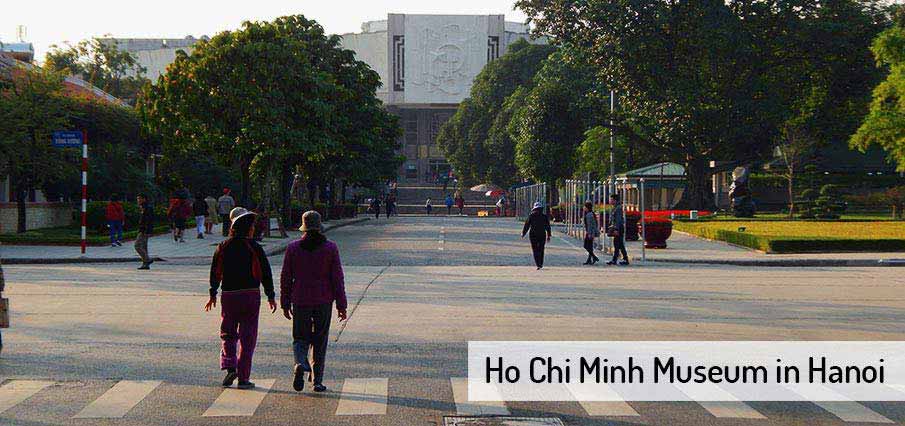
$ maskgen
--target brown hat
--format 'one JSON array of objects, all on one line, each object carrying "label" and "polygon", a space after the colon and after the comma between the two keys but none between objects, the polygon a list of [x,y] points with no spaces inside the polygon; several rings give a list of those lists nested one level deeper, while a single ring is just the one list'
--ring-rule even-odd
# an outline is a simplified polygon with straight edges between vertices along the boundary
[{"label": "brown hat", "polygon": [[304,213],[302,217],[302,224],[298,230],[302,232],[313,231],[322,231],[321,216],[317,211],[311,210]]}]

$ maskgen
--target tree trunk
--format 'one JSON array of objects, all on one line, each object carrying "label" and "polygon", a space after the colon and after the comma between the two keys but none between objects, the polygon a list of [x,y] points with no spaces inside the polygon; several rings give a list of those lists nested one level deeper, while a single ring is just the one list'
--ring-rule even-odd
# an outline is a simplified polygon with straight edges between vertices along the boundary
[{"label": "tree trunk", "polygon": [[707,210],[712,208],[714,204],[711,186],[709,169],[709,165],[706,160],[698,159],[687,159],[685,166],[685,172],[687,181],[686,188],[681,200],[677,206],[678,209],[701,210]]},{"label": "tree trunk", "polygon": [[790,169],[788,177],[788,190],[789,212],[789,219],[792,219],[794,216],[794,210],[795,206],[794,199],[794,175],[791,169]]},{"label": "tree trunk", "polygon": [[241,177],[240,176],[241,184],[241,190],[240,205],[247,208],[250,204],[250,167],[251,161],[244,159],[240,161]]},{"label": "tree trunk", "polygon": [[27,231],[27,220],[26,216],[27,212],[26,205],[28,191],[19,187],[16,192],[18,194],[17,199],[17,233],[23,233]]},{"label": "tree trunk", "polygon": [[292,183],[291,178],[293,178],[291,168],[288,163],[284,163],[281,168],[279,189],[280,191],[280,222],[285,226],[291,226],[291,209]]}]

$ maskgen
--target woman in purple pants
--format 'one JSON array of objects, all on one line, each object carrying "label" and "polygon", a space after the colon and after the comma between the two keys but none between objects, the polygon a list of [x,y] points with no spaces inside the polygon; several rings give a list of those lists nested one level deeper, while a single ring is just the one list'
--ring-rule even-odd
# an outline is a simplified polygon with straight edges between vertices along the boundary
[{"label": "woman in purple pants", "polygon": [[210,298],[204,309],[209,312],[216,305],[218,288],[222,287],[220,336],[222,340],[220,368],[227,372],[222,382],[223,387],[230,387],[238,379],[237,389],[251,389],[255,386],[249,379],[258,330],[258,320],[261,302],[260,287],[263,286],[272,314],[276,309],[275,294],[270,264],[262,248],[253,238],[256,215],[237,207],[229,216],[234,217],[228,238],[219,244],[214,254],[210,276]]}]

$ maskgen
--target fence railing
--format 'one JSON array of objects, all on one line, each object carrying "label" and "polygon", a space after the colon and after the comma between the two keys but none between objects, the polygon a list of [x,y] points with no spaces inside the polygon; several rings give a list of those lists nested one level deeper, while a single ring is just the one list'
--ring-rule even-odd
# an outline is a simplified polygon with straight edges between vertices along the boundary
[{"label": "fence railing", "polygon": [[514,193],[514,199],[516,215],[517,219],[525,219],[530,213],[535,202],[541,202],[544,207],[548,209],[548,190],[546,182],[517,188]]},{"label": "fence railing", "polygon": [[[566,233],[574,238],[583,239],[585,234],[584,227],[584,215],[583,208],[585,203],[590,201],[598,213],[599,229],[603,234],[610,222],[609,218],[611,214],[610,195],[614,193],[619,194],[622,201],[621,207],[625,213],[627,204],[633,209],[637,209],[641,215],[639,235],[641,239],[642,260],[646,260],[646,251],[643,243],[646,230],[645,216],[646,202],[644,195],[644,178],[632,182],[623,178],[614,181],[564,180],[561,188],[559,208],[563,210],[563,218]],[[605,235],[601,235],[602,250],[606,253],[610,252],[609,240]],[[626,230],[622,229],[620,234],[623,239],[626,234]]]}]

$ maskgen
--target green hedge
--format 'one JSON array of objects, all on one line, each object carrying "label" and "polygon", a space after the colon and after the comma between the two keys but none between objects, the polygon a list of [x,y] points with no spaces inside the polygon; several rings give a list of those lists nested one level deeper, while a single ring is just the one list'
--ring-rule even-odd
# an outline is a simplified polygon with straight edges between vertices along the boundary
[{"label": "green hedge", "polygon": [[750,233],[703,227],[693,229],[682,229],[681,231],[690,233],[708,239],[721,241],[770,253],[807,253],[830,252],[884,252],[905,251],[905,239],[818,239],[796,238],[772,238],[760,236]]},{"label": "green hedge", "polygon": [[[81,241],[79,228],[48,228],[28,231],[20,234],[0,234],[0,242],[5,244],[36,245],[79,245]],[[109,234],[93,233],[90,230],[87,236],[88,244],[92,246],[101,246],[109,244]],[[169,225],[156,225],[154,231],[155,235],[170,233]],[[123,238],[127,240],[136,239],[138,232],[134,230],[123,232]]]}]

